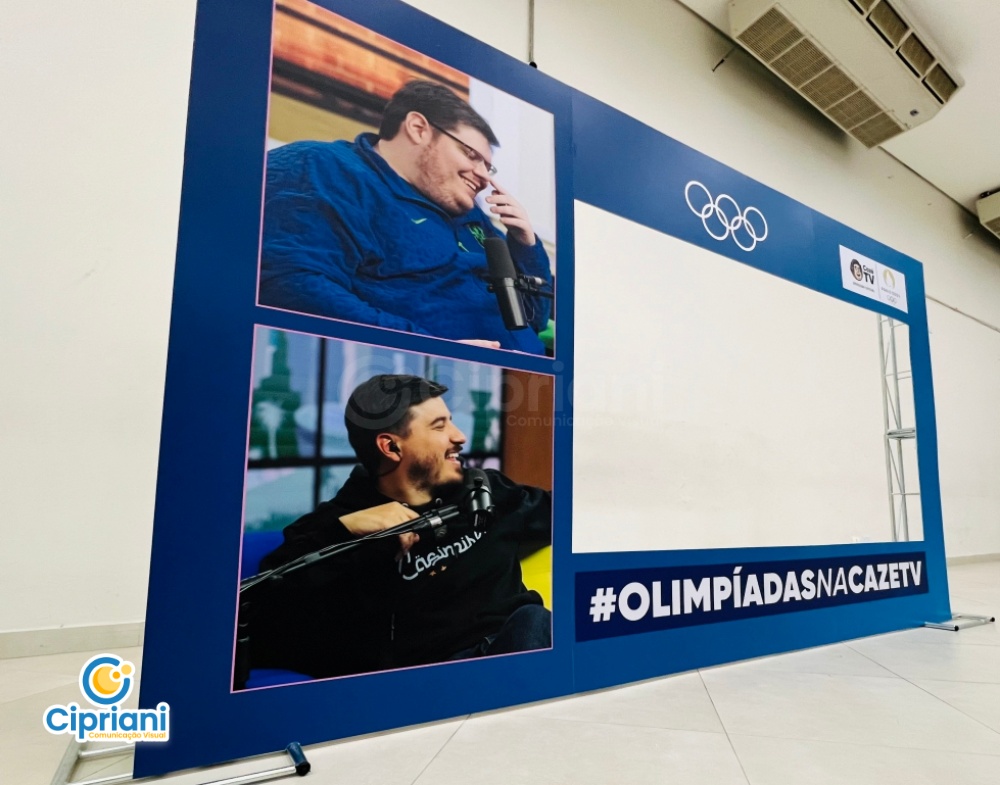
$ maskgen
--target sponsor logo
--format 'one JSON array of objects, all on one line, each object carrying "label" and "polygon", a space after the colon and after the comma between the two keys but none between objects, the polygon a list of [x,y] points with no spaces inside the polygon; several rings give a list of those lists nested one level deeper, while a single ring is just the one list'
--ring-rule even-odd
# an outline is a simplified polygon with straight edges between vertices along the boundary
[{"label": "sponsor logo", "polygon": [[477,241],[481,247],[485,247],[484,241],[486,238],[485,230],[477,223],[471,223],[466,225],[470,232]]},{"label": "sponsor logo", "polygon": [[43,714],[43,725],[48,732],[56,735],[71,734],[79,741],[167,741],[169,737],[169,705],[161,701],[155,709],[126,710],[120,706],[131,694],[136,676],[134,664],[114,654],[101,654],[89,659],[80,670],[79,683],[82,695],[96,710],[73,703],[49,706]]},{"label": "sponsor logo", "polygon": [[844,246],[839,246],[843,288],[884,303],[904,312],[908,311],[905,274]]},{"label": "sponsor logo", "polygon": [[713,197],[705,185],[697,181],[691,180],[685,185],[685,200],[692,213],[701,218],[704,227],[709,236],[718,241],[723,241],[730,237],[742,251],[751,252],[768,237],[768,227],[765,217],[758,208],[750,206],[742,210],[737,202],[726,193]]}]

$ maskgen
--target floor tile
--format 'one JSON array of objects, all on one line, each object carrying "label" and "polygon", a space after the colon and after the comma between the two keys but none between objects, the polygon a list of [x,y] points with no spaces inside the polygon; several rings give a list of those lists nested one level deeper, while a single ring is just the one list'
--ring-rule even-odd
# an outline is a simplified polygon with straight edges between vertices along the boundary
[{"label": "floor tile", "polygon": [[[659,782],[768,785],[849,783],[974,785],[1000,782],[1000,627],[991,624],[954,633],[920,628],[746,662],[471,718],[307,748],[314,769],[308,780],[316,785],[447,785],[458,781],[558,783]],[[82,664],[96,651],[0,660],[0,778],[18,785],[48,785],[69,741],[45,732],[40,721],[46,706],[80,699],[77,677]],[[957,611],[994,615],[1000,608],[1000,563],[962,565],[951,570],[952,607]],[[162,785],[191,785],[286,765],[285,755],[270,755],[221,766],[183,772],[161,779]],[[98,759],[79,767],[77,776],[104,776],[129,770],[130,760]],[[111,652],[140,664],[141,650],[132,647]]]},{"label": "floor tile", "polygon": [[73,676],[26,671],[12,670],[0,671],[0,704],[12,702],[39,693],[44,693],[60,687],[77,685],[77,678]]},{"label": "floor tile", "polygon": [[745,670],[755,670],[794,673],[807,673],[833,675],[879,676],[889,678],[896,678],[895,674],[843,644],[832,645],[750,660],[721,667]]},{"label": "floor tile", "polygon": [[127,773],[131,774],[133,767],[133,760],[131,755],[120,755],[122,756],[93,759],[81,761],[74,770],[72,777],[74,781],[108,777]]},{"label": "floor tile", "polygon": [[[851,743],[879,743],[889,746],[1000,754],[1000,735],[902,679],[768,672],[721,668],[703,672],[707,687],[728,733]],[[947,652],[947,647],[935,647]]]},{"label": "floor tile", "polygon": [[960,711],[975,719],[1000,733],[1000,685],[927,680],[915,680],[913,683]]},{"label": "floor tile", "polygon": [[606,690],[581,696],[549,701],[513,711],[526,717],[545,717],[572,721],[722,733],[723,728],[700,676],[696,673],[685,673],[639,684]]},{"label": "floor tile", "polygon": [[4,782],[17,783],[17,785],[50,785],[60,759],[60,755],[56,755],[54,761],[45,756],[37,757],[31,754],[31,749],[16,755],[0,750],[0,769],[3,773]]},{"label": "floor tile", "polygon": [[[0,704],[61,687],[72,687],[78,684],[80,671],[90,657],[107,652],[95,651],[94,652],[72,653],[0,660]],[[141,666],[141,648],[132,648],[111,652]],[[138,696],[138,680],[137,678],[130,699],[124,705],[131,706]],[[71,690],[69,700],[80,700],[79,689]]]},{"label": "floor tile", "polygon": [[752,785],[788,785],[792,783],[807,783],[811,785],[940,785],[945,782],[960,785],[996,785],[1000,780],[1000,757],[975,754],[798,740],[732,735],[732,743]]},{"label": "floor tile", "polygon": [[525,782],[549,785],[602,785],[623,781],[633,785],[676,783],[688,785],[748,785],[728,739],[723,734],[682,731],[569,721],[507,713],[475,717],[465,723],[417,780],[415,785],[506,785]]},{"label": "floor tile", "polygon": [[0,705],[0,770],[4,781],[21,785],[49,785],[69,743],[68,736],[50,734],[43,727],[42,720],[45,709],[52,705],[78,699],[79,691],[74,684],[31,695]]},{"label": "floor tile", "polygon": [[949,566],[949,584],[960,583],[966,583],[980,585],[990,588],[995,588],[1000,580],[1000,560],[991,560],[971,564],[955,565]]},{"label": "floor tile", "polygon": [[115,654],[137,665],[141,665],[141,647],[131,647],[110,651],[100,650],[8,659],[0,659],[0,674],[10,671],[58,674],[77,679],[84,664],[94,655],[106,653]]},{"label": "floor tile", "polygon": [[[463,719],[426,725],[415,728],[308,747],[304,751],[313,769],[304,782],[310,785],[411,785],[462,724]],[[186,771],[166,778],[163,785],[200,785],[205,782],[247,774],[288,765],[288,758],[284,754],[263,756],[228,765]],[[297,782],[296,777],[286,781]]]},{"label": "floor tile", "polygon": [[[431,724],[410,729],[309,747],[304,750],[312,768],[307,781],[313,785],[410,785],[461,725],[462,720]],[[269,754],[218,766],[196,768],[175,773],[158,780],[166,785],[202,785],[207,782],[257,773],[290,765],[285,754]],[[91,760],[77,765],[73,779],[111,776],[132,771],[132,761],[128,757]],[[48,785],[58,760],[44,778],[27,781],[22,785]]]},{"label": "floor tile", "polygon": [[894,639],[930,644],[957,645],[1000,646],[1000,628],[995,623],[962,629],[956,632],[951,630],[943,630],[921,627],[892,634]]},{"label": "floor tile", "polygon": [[[992,608],[995,615],[1000,607],[1000,577],[988,585],[981,585],[977,583],[961,582],[949,586],[949,596],[953,598],[966,599]],[[958,606],[954,606],[953,610],[963,610]]]},{"label": "floor tile", "polygon": [[[1000,619],[1000,603],[994,603],[978,597],[974,590],[967,593],[952,592],[950,599],[951,608],[953,613],[964,613],[988,617],[989,618]],[[997,623],[996,621],[988,626],[996,630]]]},{"label": "floor tile", "polygon": [[408,785],[414,781],[462,726],[465,719],[432,724],[409,730],[386,734],[378,734],[359,739],[317,747],[309,751],[309,756],[317,772],[324,776],[316,782],[340,785]]},{"label": "floor tile", "polygon": [[[3,775],[2,781],[27,785],[37,782],[41,785],[48,785],[70,741],[69,736],[50,734],[43,728],[43,712],[53,704],[79,703],[81,699],[78,684],[75,677],[71,683],[0,704],[0,771]],[[84,770],[89,771],[110,765],[110,760],[88,762]],[[137,705],[137,693],[133,693],[123,705],[128,708]],[[7,779],[7,771],[19,773],[17,778]]]},{"label": "floor tile", "polygon": [[[943,645],[939,643],[921,643],[903,638],[897,634],[850,641],[846,645],[906,679],[923,679],[993,683],[1000,683],[1000,647],[988,645]],[[961,636],[963,631],[956,633],[932,630],[946,636]]]}]

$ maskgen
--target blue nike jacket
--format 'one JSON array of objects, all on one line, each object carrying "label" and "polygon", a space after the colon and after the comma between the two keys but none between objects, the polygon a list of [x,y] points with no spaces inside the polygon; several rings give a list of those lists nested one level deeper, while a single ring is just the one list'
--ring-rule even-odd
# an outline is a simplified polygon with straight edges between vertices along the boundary
[{"label": "blue nike jacket", "polygon": [[[296,142],[269,152],[267,164],[259,298],[259,304],[365,324],[446,338],[497,340],[503,348],[539,354],[545,353],[537,334],[548,324],[552,302],[541,298],[523,298],[531,328],[517,331],[506,330],[494,295],[487,288],[488,269],[481,238],[499,236],[485,213],[477,207],[457,218],[449,215],[403,180],[372,148],[378,137],[363,133],[353,142]],[[549,262],[540,240],[529,248],[508,237],[507,243],[519,272],[551,282]]]}]

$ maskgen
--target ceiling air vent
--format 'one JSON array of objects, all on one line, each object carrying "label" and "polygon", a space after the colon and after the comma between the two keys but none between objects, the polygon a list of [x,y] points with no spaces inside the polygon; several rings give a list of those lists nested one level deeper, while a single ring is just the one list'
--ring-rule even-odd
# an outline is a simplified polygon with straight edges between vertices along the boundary
[{"label": "ceiling air vent", "polygon": [[898,50],[899,55],[915,75],[922,77],[934,63],[934,57],[915,34],[911,34],[905,40]]},{"label": "ceiling air vent", "polygon": [[986,229],[996,236],[1000,238],[1000,190],[993,192],[988,192],[976,202],[976,207],[980,222]]},{"label": "ceiling air vent", "polygon": [[947,102],[959,88],[959,84],[953,79],[948,74],[940,65],[935,65],[924,81],[925,84],[936,96],[943,103]]},{"label": "ceiling air vent", "polygon": [[874,7],[868,18],[869,22],[879,33],[890,46],[897,47],[909,31],[907,24],[885,0]]},{"label": "ceiling air vent", "polygon": [[835,123],[870,148],[932,118],[962,85],[957,74],[942,63],[938,50],[926,32],[915,27],[901,7],[900,0],[769,0],[729,0],[731,34],[756,57]]}]

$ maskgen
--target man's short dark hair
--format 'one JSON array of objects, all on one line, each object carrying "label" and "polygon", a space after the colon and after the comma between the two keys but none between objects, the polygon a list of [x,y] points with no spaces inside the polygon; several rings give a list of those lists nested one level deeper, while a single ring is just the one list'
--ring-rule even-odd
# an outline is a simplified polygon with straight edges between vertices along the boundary
[{"label": "man's short dark hair", "polygon": [[393,433],[403,437],[407,436],[413,415],[411,408],[429,399],[441,396],[449,389],[445,386],[418,376],[384,374],[375,376],[359,385],[349,397],[345,410],[345,422],[349,441],[362,465],[373,475],[377,472],[381,458],[375,439],[381,433]]},{"label": "man's short dark hair", "polygon": [[453,131],[460,125],[467,125],[480,132],[494,148],[500,145],[488,122],[467,103],[448,88],[435,82],[416,80],[406,84],[393,95],[384,111],[379,131],[379,139],[390,140],[395,138],[407,114],[412,111],[418,112],[426,117],[430,123],[447,131]]}]

